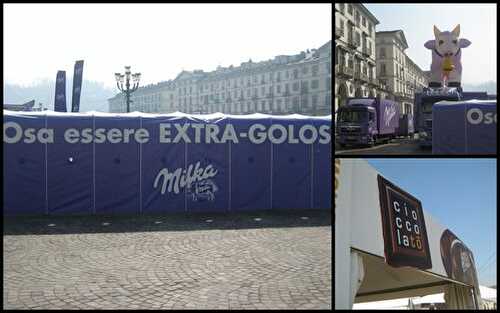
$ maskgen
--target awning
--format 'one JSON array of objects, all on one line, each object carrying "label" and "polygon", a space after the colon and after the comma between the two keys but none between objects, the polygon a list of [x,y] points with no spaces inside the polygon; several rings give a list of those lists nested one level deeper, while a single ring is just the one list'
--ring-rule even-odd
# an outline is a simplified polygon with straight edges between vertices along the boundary
[{"label": "awning", "polygon": [[336,201],[335,216],[335,301],[336,309],[352,309],[352,303],[422,296],[444,292],[448,308],[473,308],[479,305],[480,297],[474,258],[471,250],[450,230],[440,224],[424,210],[425,204],[413,196],[410,191],[402,189],[384,177],[364,161],[356,159],[336,159],[335,180]]}]

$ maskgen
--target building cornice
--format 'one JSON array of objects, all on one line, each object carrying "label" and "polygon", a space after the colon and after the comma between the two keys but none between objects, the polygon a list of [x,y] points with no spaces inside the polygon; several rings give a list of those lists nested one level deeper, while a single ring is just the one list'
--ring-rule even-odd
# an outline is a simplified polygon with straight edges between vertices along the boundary
[{"label": "building cornice", "polygon": [[352,3],[356,6],[366,15],[373,21],[375,25],[381,24],[380,23],[376,17],[362,4],[360,3]]},{"label": "building cornice", "polygon": [[377,35],[392,35],[400,41],[404,47],[404,49],[407,49],[409,47],[405,37],[404,34],[403,30],[396,30],[392,31],[379,31],[375,33],[377,39]]}]

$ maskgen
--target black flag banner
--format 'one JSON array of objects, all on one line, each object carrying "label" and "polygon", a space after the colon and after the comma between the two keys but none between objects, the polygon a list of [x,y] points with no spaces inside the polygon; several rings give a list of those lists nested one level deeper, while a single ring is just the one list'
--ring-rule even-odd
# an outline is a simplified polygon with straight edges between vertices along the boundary
[{"label": "black flag banner", "polygon": [[57,72],[56,83],[55,93],[54,106],[54,111],[59,112],[67,112],[66,103],[66,75],[65,71],[59,71]]},{"label": "black flag banner", "polygon": [[73,84],[72,97],[72,112],[79,112],[80,100],[82,81],[83,71],[83,67],[84,61],[82,60],[78,60],[80,61],[76,61],[74,68]]}]

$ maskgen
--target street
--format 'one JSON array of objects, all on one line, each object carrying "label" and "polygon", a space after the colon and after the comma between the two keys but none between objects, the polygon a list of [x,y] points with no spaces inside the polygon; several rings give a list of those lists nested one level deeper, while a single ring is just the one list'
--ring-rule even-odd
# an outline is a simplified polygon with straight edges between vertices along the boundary
[{"label": "street", "polygon": [[335,155],[377,155],[381,154],[388,155],[431,155],[432,153],[431,149],[421,149],[418,144],[418,139],[416,138],[411,139],[405,138],[399,138],[391,140],[389,143],[379,144],[373,147],[360,147],[350,146],[342,148],[337,144],[335,144]]}]

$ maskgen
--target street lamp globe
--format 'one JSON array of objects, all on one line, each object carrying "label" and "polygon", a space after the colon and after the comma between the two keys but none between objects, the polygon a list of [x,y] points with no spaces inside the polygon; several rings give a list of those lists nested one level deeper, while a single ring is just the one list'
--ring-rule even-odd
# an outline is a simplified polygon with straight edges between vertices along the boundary
[{"label": "street lamp globe", "polygon": [[141,74],[140,73],[136,73],[132,75],[134,83],[138,83],[140,80],[140,76]]},{"label": "street lamp globe", "polygon": [[[130,112],[130,104],[133,100],[130,100],[130,95],[138,89],[140,77],[141,73],[137,73],[131,74],[130,66],[125,66],[125,74],[117,73],[115,73],[115,79],[117,82],[117,86],[119,90],[125,93],[126,102],[127,108],[127,112]],[[131,75],[134,83],[134,87],[133,85],[131,89],[130,82],[130,77]],[[124,87],[124,82],[126,82],[126,83]]]}]

